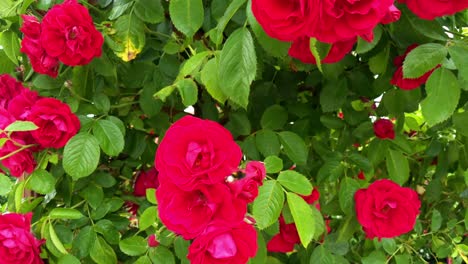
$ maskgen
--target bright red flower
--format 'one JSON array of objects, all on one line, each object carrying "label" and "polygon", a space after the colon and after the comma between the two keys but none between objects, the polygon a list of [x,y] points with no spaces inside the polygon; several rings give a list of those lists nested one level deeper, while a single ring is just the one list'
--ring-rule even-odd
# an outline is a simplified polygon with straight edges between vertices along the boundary
[{"label": "bright red flower", "polygon": [[[3,166],[9,169],[11,176],[17,177],[21,177],[25,173],[29,174],[33,172],[36,165],[36,162],[33,157],[30,149],[25,149],[19,152],[18,152],[11,156],[0,161]],[[17,146],[11,141],[7,141],[0,149],[0,158],[10,154],[15,151],[17,151],[21,148]],[[22,144],[26,144],[25,142],[19,139],[15,139],[16,142]]]},{"label": "bright red flower", "polygon": [[386,119],[380,119],[376,121],[375,121],[373,125],[375,135],[379,138],[382,139],[386,139],[386,138],[394,140],[395,136],[394,125],[390,120]]},{"label": "bright red flower", "polygon": [[300,240],[295,223],[286,224],[283,216],[281,215],[279,219],[280,227],[280,232],[276,235],[268,242],[267,247],[268,252],[280,252],[285,253],[290,252],[294,250],[294,245],[301,242]]},{"label": "bright red flower", "polygon": [[456,14],[454,13],[462,11],[468,7],[468,0],[399,0],[398,2],[406,4],[410,10],[420,18],[428,20],[432,20],[438,17]]},{"label": "bright red flower", "polygon": [[367,237],[371,239],[375,237],[382,238],[391,238],[408,232],[413,229],[421,204],[417,193],[412,189],[402,187],[390,180],[386,179],[381,179],[373,183],[366,189],[361,189],[356,192],[354,197],[356,213],[358,221],[362,226]]},{"label": "bright red flower", "polygon": [[151,234],[148,238],[147,240],[148,242],[148,246],[151,247],[155,247],[159,246],[160,242],[159,244],[159,241],[157,241],[156,236],[155,234]]},{"label": "bright red flower", "polygon": [[0,108],[8,109],[8,108],[10,101],[26,89],[23,85],[14,78],[7,74],[0,74]]},{"label": "bright red flower", "polygon": [[245,200],[248,204],[249,203],[253,202],[258,195],[258,189],[263,183],[263,181],[266,176],[266,172],[264,164],[257,161],[253,161],[248,163],[244,172],[245,176],[242,178],[233,182],[228,185],[233,193],[234,197]]}]

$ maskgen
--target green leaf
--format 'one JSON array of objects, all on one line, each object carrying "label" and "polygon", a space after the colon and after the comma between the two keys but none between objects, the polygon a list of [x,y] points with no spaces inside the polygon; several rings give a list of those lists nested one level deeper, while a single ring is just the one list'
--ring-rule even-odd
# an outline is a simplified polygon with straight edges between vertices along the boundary
[{"label": "green leaf", "polygon": [[369,59],[369,68],[373,74],[384,74],[387,70],[388,63],[390,54],[390,44],[388,44],[383,50],[376,55],[374,56]]},{"label": "green leaf", "polygon": [[312,185],[308,179],[303,175],[295,171],[291,170],[281,171],[280,173],[277,179],[277,180],[280,184],[288,189],[293,192],[303,195],[310,195],[313,189]]},{"label": "green leaf", "polygon": [[72,255],[68,254],[63,256],[58,260],[58,264],[79,264],[81,263],[79,259]]},{"label": "green leaf", "polygon": [[149,202],[153,204],[157,204],[156,195],[156,189],[152,188],[148,188],[147,190],[146,188],[146,198]]},{"label": "green leaf", "polygon": [[102,203],[104,198],[104,194],[101,186],[97,186],[96,184],[92,183],[88,185],[87,186],[87,187],[83,189],[80,193],[93,209],[97,209]]},{"label": "green leaf", "polygon": [[155,248],[151,248],[149,251],[149,255],[153,263],[154,264],[174,264],[175,262],[173,253],[165,247],[160,245],[161,246],[159,246]]},{"label": "green leaf", "polygon": [[174,250],[177,257],[181,260],[187,260],[188,250],[189,245],[190,247],[190,241],[184,239],[180,236],[177,236],[174,241]]},{"label": "green leaf", "polygon": [[142,50],[145,45],[146,39],[144,31],[145,27],[144,23],[135,15],[134,16],[132,12],[130,15],[125,15],[118,18],[114,25],[114,28],[116,32],[112,41],[106,38],[106,42],[110,43],[109,45],[116,55],[124,61],[127,62],[133,60]]},{"label": "green leaf", "polygon": [[402,152],[393,149],[389,149],[386,156],[386,163],[389,176],[390,179],[399,184],[402,185],[409,179],[410,173],[408,161],[406,157],[404,156]]},{"label": "green leaf", "polygon": [[125,142],[121,131],[117,125],[110,121],[101,119],[94,123],[93,129],[93,133],[95,137],[99,142],[99,144],[104,152],[105,153],[110,156],[117,156],[123,150]]},{"label": "green leaf", "polygon": [[395,260],[396,264],[408,264],[412,263],[411,260],[411,256],[407,254],[402,254],[404,255],[395,255]]},{"label": "green leaf", "polygon": [[256,75],[257,69],[257,60],[252,37],[248,29],[244,28],[239,28],[229,36],[221,52],[219,60],[219,76],[220,86],[222,91],[230,100],[246,109],[247,107],[250,90],[250,86]]},{"label": "green leaf", "polygon": [[183,104],[187,107],[196,104],[196,103],[198,99],[198,89],[196,83],[191,79],[182,79],[175,84],[181,96]]},{"label": "green leaf", "polygon": [[465,136],[468,136],[468,111],[464,111],[466,112],[458,113],[454,113],[452,117],[452,121],[456,129],[457,133],[459,133]]},{"label": "green leaf", "polygon": [[468,89],[468,60],[466,59],[468,55],[468,48],[465,46],[449,46],[448,50],[451,58],[456,66],[458,71],[458,77],[464,84],[463,89]]},{"label": "green leaf", "polygon": [[246,1],[247,0],[233,0],[226,9],[223,16],[220,19],[216,28],[216,38],[214,41],[216,45],[217,45],[221,44],[223,37],[223,32],[226,26],[231,19],[238,10]]},{"label": "green leaf", "polygon": [[322,66],[322,60],[326,58],[331,47],[331,45],[326,43],[323,43],[319,41],[315,38],[310,38],[309,45],[310,50],[312,54],[315,59],[317,67],[321,73],[322,71],[323,73]]},{"label": "green leaf", "polygon": [[346,101],[348,93],[348,83],[346,78],[342,78],[335,80],[328,80],[320,93],[320,104],[322,108],[323,112],[333,112],[339,110]]},{"label": "green leaf", "polygon": [[373,251],[372,253],[367,256],[362,258],[362,264],[383,264],[387,263],[387,261],[385,255],[385,254],[380,251]]},{"label": "green leaf", "polygon": [[4,51],[7,56],[14,64],[18,65],[18,58],[20,55],[20,42],[18,36],[15,32],[11,30],[3,31],[0,35],[0,46],[2,46]]},{"label": "green leaf", "polygon": [[319,170],[318,175],[318,180],[319,182],[323,182],[324,180],[329,181],[334,181],[338,179],[343,173],[344,171],[344,167],[341,163],[341,160],[335,159],[329,159],[331,160],[327,160]]},{"label": "green leaf", "polygon": [[404,11],[402,15],[407,17],[408,20],[412,27],[418,32],[427,37],[445,42],[447,41],[448,37],[444,32],[443,28],[440,23],[436,20],[426,20],[421,19],[414,14],[405,7],[401,6],[401,7]]},{"label": "green leaf", "polygon": [[120,241],[119,246],[120,247],[121,251],[130,256],[138,256],[144,254],[148,248],[146,239],[142,237],[138,236],[133,236]]},{"label": "green leaf", "polygon": [[293,193],[287,192],[287,201],[292,215],[302,244],[306,248],[314,236],[315,232],[315,227],[313,213],[309,205],[304,200],[304,199]]},{"label": "green leaf", "polygon": [[196,33],[203,23],[204,17],[204,13],[203,4],[202,0],[171,0],[169,3],[169,13],[172,21],[175,27],[181,32],[185,35],[190,38]]},{"label": "green leaf", "polygon": [[70,220],[76,219],[80,219],[85,216],[79,211],[75,209],[69,208],[55,208],[51,210],[48,216],[51,219],[72,219]]},{"label": "green leaf", "polygon": [[457,107],[461,92],[458,81],[451,71],[441,68],[439,68],[433,72],[427,81],[426,85],[427,97],[420,103],[421,107],[422,113],[428,124],[428,125],[432,126],[448,119],[453,113]]},{"label": "green leaf", "polygon": [[283,168],[283,163],[282,159],[274,155],[272,155],[265,158],[264,162],[267,174],[268,173],[276,173],[282,170]]},{"label": "green leaf", "polygon": [[49,224],[49,233],[51,240],[53,244],[60,253],[64,254],[68,254],[68,253],[64,246],[58,237],[52,224]]},{"label": "green leaf", "polygon": [[289,131],[285,131],[278,133],[281,142],[283,146],[283,149],[288,157],[295,163],[298,165],[305,165],[307,161],[308,155],[308,149],[305,143],[301,137],[294,133]]},{"label": "green leaf", "polygon": [[282,58],[287,56],[288,50],[291,44],[288,42],[283,42],[268,36],[260,25],[255,18],[252,12],[251,5],[251,0],[249,0],[248,6],[246,9],[248,22],[258,41],[264,50],[270,54],[275,57]]},{"label": "green leaf", "polygon": [[433,232],[437,232],[440,228],[442,225],[443,219],[441,214],[437,209],[433,209],[432,211],[431,224],[431,231]]},{"label": "green leaf", "polygon": [[208,92],[213,98],[214,99],[222,104],[224,104],[227,98],[225,94],[223,92],[220,87],[220,84],[217,72],[218,72],[218,68],[217,59],[213,58],[206,63],[201,72],[201,80],[204,85],[205,85],[206,89]]},{"label": "green leaf", "polygon": [[345,214],[349,215],[353,214],[354,210],[354,195],[355,193],[360,187],[359,183],[354,179],[346,177],[342,181],[340,185],[339,196],[339,201],[340,207]]},{"label": "green leaf", "polygon": [[99,145],[99,141],[93,136],[87,133],[79,133],[69,140],[64,149],[63,160],[63,168],[72,178],[76,180],[80,178],[88,176],[96,169],[99,162],[100,152]]},{"label": "green leaf", "polygon": [[258,149],[265,157],[273,155],[277,155],[280,151],[280,143],[278,139],[278,136],[273,131],[269,130],[259,130],[255,135],[255,142]]},{"label": "green leaf", "polygon": [[[212,53],[208,51],[203,51],[192,56],[187,60],[185,62],[181,68],[179,73],[177,79],[181,79],[185,77],[190,75],[192,76],[198,72],[205,59]],[[214,76],[215,74],[210,73]]]},{"label": "green leaf", "polygon": [[379,26],[378,26],[374,28],[373,32],[374,36],[372,42],[369,42],[365,40],[360,37],[358,39],[356,49],[355,48],[356,53],[360,54],[365,53],[371,50],[377,45],[381,38],[382,34],[382,28]]},{"label": "green leaf", "polygon": [[175,85],[171,85],[163,88],[156,93],[154,94],[154,98],[157,99],[159,99],[164,102],[166,101],[167,97],[169,97],[176,88],[176,86]]},{"label": "green leaf", "polygon": [[145,255],[140,257],[133,263],[136,264],[152,264],[151,259],[147,256]]},{"label": "green leaf", "polygon": [[283,107],[279,105],[273,105],[266,109],[261,118],[261,122],[260,122],[263,129],[267,129],[276,130],[282,129],[286,123],[288,119],[288,114],[287,110]]},{"label": "green leaf", "polygon": [[113,245],[118,245],[118,244],[120,240],[120,234],[115,225],[112,221],[105,219],[99,221],[94,225],[95,231],[103,235],[103,236],[107,242]]},{"label": "green leaf", "polygon": [[279,217],[284,204],[284,196],[283,191],[279,183],[275,180],[270,180],[265,182],[259,189],[259,195],[254,201],[252,209],[253,209],[253,215],[256,220],[257,225],[259,229],[264,229],[274,223]]},{"label": "green leaf", "polygon": [[13,182],[10,180],[11,179],[2,173],[0,173],[0,196],[4,196],[10,192],[13,185]]},{"label": "green leaf", "polygon": [[162,5],[160,0],[136,0],[133,8],[136,14],[141,20],[145,22],[154,24],[157,23],[164,21],[164,9]]},{"label": "green leaf", "polygon": [[371,172],[373,171],[373,167],[371,162],[364,156],[356,152],[351,152],[347,157],[350,161],[356,165],[362,170],[365,172]]},{"label": "green leaf", "polygon": [[157,207],[153,206],[146,208],[145,210],[139,218],[139,229],[142,230],[140,231],[145,230],[156,222],[157,216]]},{"label": "green leaf", "polygon": [[409,52],[404,61],[403,66],[403,74],[404,78],[416,78],[420,77],[429,71],[433,69],[438,65],[442,63],[447,54],[447,48],[441,44],[433,43],[428,43],[419,46]]},{"label": "green leaf", "polygon": [[42,169],[38,169],[34,171],[33,172],[28,180],[27,187],[28,188],[40,194],[47,194],[52,192],[55,188],[56,178],[47,171]]},{"label": "green leaf", "polygon": [[38,129],[38,126],[33,123],[34,122],[28,121],[23,121],[17,120],[7,126],[4,130],[4,131],[11,132],[31,131]]},{"label": "green leaf", "polygon": [[91,226],[86,226],[80,230],[78,234],[75,238],[72,243],[72,253],[80,259],[85,257],[89,255],[91,249],[95,244],[96,239],[97,241],[97,236],[94,230]]},{"label": "green leaf", "polygon": [[329,249],[328,249],[323,245],[318,245],[314,250],[310,258],[310,264],[314,264],[318,263],[323,264],[336,264],[334,257]]},{"label": "green leaf", "polygon": [[117,257],[112,247],[108,245],[104,239],[102,237],[98,236],[94,243],[94,246],[91,247],[90,255],[92,260],[93,260],[97,263],[102,264],[113,264],[117,263]]}]

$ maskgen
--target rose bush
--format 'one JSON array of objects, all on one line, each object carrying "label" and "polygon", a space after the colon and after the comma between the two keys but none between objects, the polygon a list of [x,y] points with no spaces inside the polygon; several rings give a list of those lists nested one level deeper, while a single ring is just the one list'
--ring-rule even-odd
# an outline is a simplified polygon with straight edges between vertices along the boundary
[{"label": "rose bush", "polygon": [[234,263],[370,263],[383,264],[468,262],[467,234],[468,134],[467,4],[465,0],[383,0],[283,0],[170,0],[1,0],[0,5],[0,207],[4,230],[0,227],[0,263],[135,263],[139,264]]}]

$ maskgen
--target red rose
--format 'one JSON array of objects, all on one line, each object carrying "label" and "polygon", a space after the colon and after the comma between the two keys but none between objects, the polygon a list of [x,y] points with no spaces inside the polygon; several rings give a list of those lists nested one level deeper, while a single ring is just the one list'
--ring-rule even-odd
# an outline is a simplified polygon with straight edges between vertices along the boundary
[{"label": "red rose", "polygon": [[399,20],[401,15],[401,11],[396,8],[396,6],[392,5],[388,8],[388,10],[381,22],[383,24],[389,24]]},{"label": "red rose", "polygon": [[390,120],[386,119],[380,119],[376,121],[375,121],[373,125],[375,135],[379,138],[382,139],[387,139],[385,138],[394,139],[395,137],[394,125]]},{"label": "red rose", "polygon": [[147,240],[149,248],[150,247],[155,247],[159,246],[160,243],[156,240],[156,236],[155,234],[151,234],[148,238]]},{"label": "red rose", "polygon": [[192,264],[218,264],[216,263],[222,264],[226,263],[233,264],[244,264],[248,262],[248,259],[255,256],[258,248],[257,241],[257,234],[255,229],[250,225],[244,222],[238,222],[234,224],[227,222],[220,222],[218,221],[211,224],[204,233],[195,239],[189,248],[188,258]]},{"label": "red rose", "polygon": [[87,9],[83,6],[78,4],[76,0],[65,0],[63,4],[55,5],[52,9],[47,12],[42,21],[41,43],[49,56],[56,57],[65,64],[72,66],[88,64],[95,57],[101,56],[103,42],[104,42],[102,34],[96,30],[91,17]]},{"label": "red rose", "polygon": [[258,195],[258,188],[263,184],[263,180],[266,176],[266,172],[264,164],[257,161],[253,161],[248,163],[244,172],[246,176],[229,184],[229,186],[234,196],[240,199],[242,199],[249,203],[253,202]]},{"label": "red rose", "polygon": [[32,67],[34,71],[42,74],[46,74],[54,78],[57,76],[59,63],[58,58],[48,55],[45,50],[41,43],[40,39],[41,35],[41,25],[35,16],[22,15],[23,20],[23,24],[20,29],[24,34],[21,44],[21,52],[25,53],[30,60]]},{"label": "red rose", "polygon": [[308,28],[315,23],[316,19],[310,15],[312,7],[308,0],[252,0],[252,11],[256,19],[268,35],[274,38],[284,41],[292,41],[306,34]]},{"label": "red rose", "polygon": [[416,192],[409,188],[404,188],[388,179],[384,179],[373,182],[367,189],[359,189],[354,196],[356,213],[358,221],[362,226],[367,237],[371,239],[375,237],[382,238],[390,238],[404,234],[412,230],[415,224],[416,218],[418,216],[421,203]]},{"label": "red rose", "polygon": [[146,189],[150,188],[157,189],[159,185],[158,174],[157,170],[154,168],[149,169],[151,170],[144,171],[140,171],[136,178],[134,186],[134,190],[133,194],[136,196],[146,196]]},{"label": "red rose", "polygon": [[31,112],[31,110],[36,101],[40,99],[39,95],[38,97],[38,92],[29,90],[30,89],[23,89],[20,94],[19,94],[13,98],[8,106],[8,110],[16,119],[21,120],[26,120],[29,116]]},{"label": "red rose", "polygon": [[[36,163],[33,157],[30,149],[25,149],[12,155],[11,153],[17,151],[21,148],[16,145],[11,141],[7,141],[0,149],[0,157],[4,157],[7,155],[11,155],[7,158],[1,160],[1,164],[5,167],[9,169],[11,176],[17,177],[21,177],[24,173],[28,173],[28,174],[32,173],[36,165]],[[18,143],[23,145],[27,144],[25,142],[19,139],[13,139]]]},{"label": "red rose", "polygon": [[209,120],[204,120],[190,116],[185,116],[176,122],[168,129],[157,150],[155,160],[156,169],[159,171],[159,179],[162,186],[168,180],[184,190],[189,191],[195,189],[199,185],[220,183],[224,182],[226,177],[236,171],[242,156],[240,148],[235,142],[229,131],[217,123]]},{"label": "red rose", "polygon": [[45,98],[38,100],[32,108],[28,120],[34,122],[39,128],[36,130],[30,132],[39,145],[44,148],[60,148],[66,145],[69,139],[77,133],[80,127],[80,121],[71,111],[68,105],[54,98]]},{"label": "red rose", "polygon": [[176,186],[169,182],[160,185],[156,193],[158,204],[158,210],[160,219],[168,229],[182,236],[186,239],[191,239],[202,233],[210,222],[215,218],[222,219],[233,222],[240,221],[244,218],[246,211],[246,203],[239,200],[233,199],[229,189],[225,184],[201,185],[200,188],[190,191],[183,191]]},{"label": "red rose", "polygon": [[318,10],[318,14],[311,14],[320,17],[320,22],[317,27],[309,27],[309,33],[306,35],[314,37],[323,42],[333,43],[350,39],[355,37],[360,36],[369,41],[373,39],[373,30],[377,24],[381,22],[387,14],[389,7],[393,5],[394,0],[362,0],[358,1],[338,0],[314,0],[311,6]]},{"label": "red rose", "polygon": [[42,242],[37,239],[30,233],[32,213],[22,214],[11,213],[0,215],[0,255],[1,263],[10,264],[16,263],[33,264],[38,264],[43,263],[40,257],[40,247]]},{"label": "red rose", "polygon": [[409,46],[404,54],[400,56],[395,57],[394,64],[397,68],[390,82],[391,84],[396,86],[404,90],[410,90],[415,89],[426,82],[429,77],[436,68],[440,67],[440,65],[421,76],[421,77],[413,79],[409,78],[404,78],[403,73],[403,63],[405,59],[409,52],[418,46],[417,43]]},{"label": "red rose", "polygon": [[467,8],[468,8],[468,0],[406,0],[399,0],[400,3],[405,3],[412,12],[422,19],[431,20],[435,19],[437,17],[448,15],[452,15]]},{"label": "red rose", "polygon": [[317,202],[316,207],[319,211],[320,209],[320,204],[318,203],[320,196],[320,195],[319,191],[315,188],[314,188],[309,196],[304,196],[300,195],[307,203],[311,205]]},{"label": "red rose", "polygon": [[[288,52],[290,56],[300,60],[304,63],[312,64],[316,64],[316,61],[310,50],[310,38],[304,36],[299,38],[293,42]],[[356,42],[356,37],[346,41],[341,41],[333,43],[330,50],[327,55],[323,60],[322,58],[322,63],[334,63],[340,61],[347,54],[351,51],[353,47]]]},{"label": "red rose", "polygon": [[279,219],[280,227],[280,232],[276,235],[268,242],[267,247],[268,252],[280,252],[285,253],[290,252],[294,250],[294,245],[300,242],[300,240],[295,223],[286,224],[282,215],[281,215]]},{"label": "red rose", "polygon": [[15,96],[19,95],[22,91],[26,89],[23,85],[14,78],[7,74],[0,74],[0,108],[2,108],[7,109],[10,102]]}]

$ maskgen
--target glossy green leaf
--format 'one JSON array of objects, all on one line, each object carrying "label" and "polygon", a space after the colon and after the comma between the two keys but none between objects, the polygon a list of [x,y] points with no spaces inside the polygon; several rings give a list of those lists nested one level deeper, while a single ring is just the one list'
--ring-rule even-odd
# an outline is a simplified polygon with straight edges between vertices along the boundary
[{"label": "glossy green leaf", "polygon": [[289,158],[298,165],[305,165],[307,161],[308,155],[308,149],[304,141],[301,137],[294,133],[289,131],[284,131],[278,133],[284,151]]},{"label": "glossy green leaf", "polygon": [[169,3],[169,13],[172,21],[175,27],[184,34],[188,37],[192,37],[198,30],[202,25],[204,17],[204,12],[202,0],[171,0]]},{"label": "glossy green leaf", "polygon": [[289,190],[298,194],[303,195],[310,195],[313,189],[312,185],[308,179],[303,175],[295,171],[291,170],[287,170],[281,172],[278,177],[277,180],[280,184]]},{"label": "glossy green leaf", "polygon": [[164,9],[162,5],[160,0],[136,0],[134,6],[134,10],[136,14],[142,21],[155,24],[155,23],[159,23],[163,21],[164,19]]},{"label": "glossy green leaf", "polygon": [[282,189],[280,185],[276,180],[270,180],[265,182],[259,189],[259,195],[254,201],[252,209],[253,215],[256,221],[257,225],[259,229],[264,229],[274,223],[278,219],[284,204],[284,194]]},{"label": "glossy green leaf", "polygon": [[419,46],[409,52],[404,61],[403,66],[403,76],[406,78],[417,78],[423,75],[427,72],[435,68],[439,63],[440,65],[447,54],[447,50],[446,47],[440,44],[432,43],[428,43]]},{"label": "glossy green leaf", "polygon": [[410,173],[408,161],[406,157],[404,156],[402,152],[393,149],[389,149],[386,156],[386,162],[389,178],[402,186],[409,179]]},{"label": "glossy green leaf", "polygon": [[306,248],[312,240],[313,236],[314,238],[315,228],[314,219],[312,211],[309,205],[304,200],[304,199],[293,193],[287,192],[287,201],[292,215],[300,238],[301,244]]},{"label": "glossy green leaf", "polygon": [[144,254],[148,248],[146,239],[142,237],[138,236],[133,236],[120,241],[119,246],[120,249],[126,254],[130,256],[138,256]]},{"label": "glossy green leaf", "polygon": [[69,140],[64,149],[63,160],[63,168],[72,178],[77,179],[88,176],[96,169],[99,162],[100,152],[99,145],[99,141],[93,136],[87,133],[79,133]]}]

